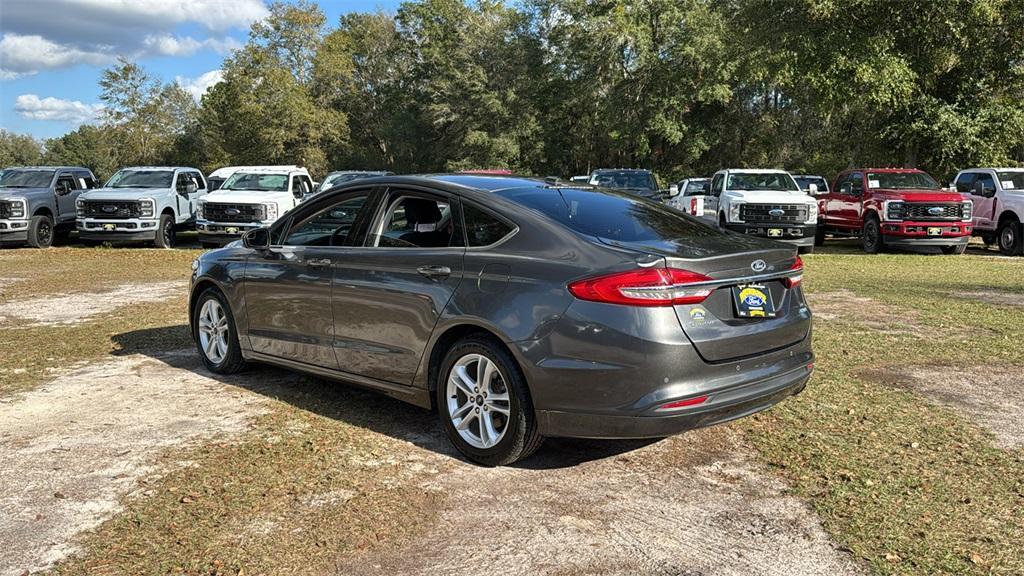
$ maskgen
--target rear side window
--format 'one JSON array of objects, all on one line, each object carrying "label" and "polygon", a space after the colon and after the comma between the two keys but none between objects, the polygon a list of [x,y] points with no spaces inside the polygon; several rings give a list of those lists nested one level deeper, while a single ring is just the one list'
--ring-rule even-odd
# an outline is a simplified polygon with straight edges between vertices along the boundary
[{"label": "rear side window", "polygon": [[494,216],[469,204],[465,204],[463,209],[469,247],[481,247],[495,244],[513,232],[513,227]]},{"label": "rear side window", "polygon": [[589,190],[563,188],[559,189],[537,189],[521,190],[517,193],[499,193],[508,195],[510,199],[539,212],[578,232],[614,241],[625,242],[666,241],[687,238],[717,236],[725,234],[660,203],[645,200],[609,189]]}]

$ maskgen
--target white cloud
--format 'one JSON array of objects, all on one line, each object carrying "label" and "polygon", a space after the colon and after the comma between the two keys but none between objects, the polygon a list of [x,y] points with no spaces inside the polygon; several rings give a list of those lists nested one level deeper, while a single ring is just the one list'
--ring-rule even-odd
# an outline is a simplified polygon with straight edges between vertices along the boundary
[{"label": "white cloud", "polygon": [[97,118],[104,108],[101,104],[91,104],[51,97],[41,98],[34,94],[23,94],[16,98],[14,109],[23,117],[34,120],[61,121],[79,125]]},{"label": "white cloud", "polygon": [[113,55],[97,51],[80,50],[69,46],[57,44],[38,35],[24,36],[6,32],[0,40],[0,78],[8,79],[35,73],[41,69],[59,68],[79,64],[104,65],[115,60]]},{"label": "white cloud", "polygon": [[207,72],[196,78],[188,78],[180,76],[176,76],[176,83],[192,95],[195,100],[199,101],[206,92],[214,85],[222,81],[223,77],[223,71],[218,69]]},{"label": "white cloud", "polygon": [[189,56],[203,49],[210,49],[220,54],[224,54],[241,47],[241,43],[231,37],[219,38],[208,38],[200,41],[190,36],[181,37],[165,34],[163,35],[148,36],[143,43],[148,52],[169,56]]}]

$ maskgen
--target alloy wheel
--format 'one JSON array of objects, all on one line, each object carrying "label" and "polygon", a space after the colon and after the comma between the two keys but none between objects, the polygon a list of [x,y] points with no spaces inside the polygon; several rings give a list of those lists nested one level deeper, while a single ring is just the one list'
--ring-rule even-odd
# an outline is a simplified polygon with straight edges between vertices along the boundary
[{"label": "alloy wheel", "polygon": [[228,341],[228,321],[226,313],[220,303],[213,297],[204,302],[199,315],[198,326],[200,346],[207,359],[214,364],[220,364],[227,355],[229,346]]},{"label": "alloy wheel", "polygon": [[511,407],[510,397],[505,378],[497,364],[484,355],[473,353],[461,357],[452,367],[448,376],[446,393],[448,413],[452,424],[462,439],[475,448],[484,449],[491,448],[500,442],[508,430]]},{"label": "alloy wheel", "polygon": [[38,231],[38,237],[40,244],[45,245],[49,245],[52,239],[52,228],[48,221],[45,220],[39,224]]}]

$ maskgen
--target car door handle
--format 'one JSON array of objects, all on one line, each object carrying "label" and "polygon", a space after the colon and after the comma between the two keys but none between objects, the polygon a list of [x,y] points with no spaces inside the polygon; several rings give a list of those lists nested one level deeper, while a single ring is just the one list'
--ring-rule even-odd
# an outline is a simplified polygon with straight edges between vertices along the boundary
[{"label": "car door handle", "polygon": [[308,266],[316,268],[329,267],[332,263],[330,259],[325,258],[321,259],[311,259],[307,261]]},{"label": "car door handle", "polygon": [[422,275],[429,278],[442,278],[450,276],[451,272],[450,268],[446,266],[428,265],[430,266],[422,266],[416,269]]}]

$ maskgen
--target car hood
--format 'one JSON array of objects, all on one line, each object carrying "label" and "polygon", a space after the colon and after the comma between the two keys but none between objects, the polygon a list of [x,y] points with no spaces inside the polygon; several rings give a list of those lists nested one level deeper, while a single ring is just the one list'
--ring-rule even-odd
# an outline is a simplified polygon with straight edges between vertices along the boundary
[{"label": "car hood", "polygon": [[910,202],[960,202],[964,200],[964,196],[957,192],[944,191],[938,190],[913,190],[873,189],[874,196],[880,199],[887,200],[900,200]]},{"label": "car hood", "polygon": [[735,191],[731,190],[724,193],[730,198],[744,202],[786,204],[815,204],[814,198],[801,191],[794,191],[790,192],[782,191],[760,190],[753,190]]},{"label": "car hood", "polygon": [[0,200],[5,200],[13,198],[29,197],[41,194],[50,194],[50,188],[0,188]]},{"label": "car hood", "polygon": [[136,200],[142,198],[157,196],[163,194],[168,193],[170,189],[150,188],[100,188],[85,192],[79,196],[80,199],[89,200]]},{"label": "car hood", "polygon": [[203,202],[217,202],[247,204],[258,204],[268,202],[276,202],[280,204],[288,202],[292,199],[292,195],[287,192],[260,192],[244,191],[218,190],[206,195],[203,199]]}]

